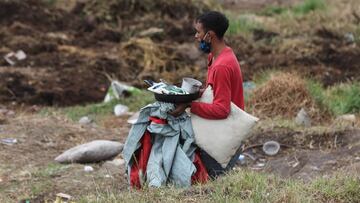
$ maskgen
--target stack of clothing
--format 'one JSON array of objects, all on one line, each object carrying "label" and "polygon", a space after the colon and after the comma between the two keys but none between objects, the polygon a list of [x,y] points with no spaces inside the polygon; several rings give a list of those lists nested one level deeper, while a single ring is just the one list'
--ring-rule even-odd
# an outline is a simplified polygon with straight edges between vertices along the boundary
[{"label": "stack of clothing", "polygon": [[150,186],[159,187],[169,183],[178,186],[185,187],[189,186],[193,183],[198,182],[205,183],[208,179],[208,175],[204,165],[200,159],[194,140],[194,133],[192,127],[190,116],[186,113],[176,118],[167,113],[175,108],[174,104],[161,102],[156,102],[141,109],[139,117],[136,123],[132,126],[125,144],[123,152],[123,156],[126,162],[129,182],[132,187],[141,188],[142,185],[146,183]]}]

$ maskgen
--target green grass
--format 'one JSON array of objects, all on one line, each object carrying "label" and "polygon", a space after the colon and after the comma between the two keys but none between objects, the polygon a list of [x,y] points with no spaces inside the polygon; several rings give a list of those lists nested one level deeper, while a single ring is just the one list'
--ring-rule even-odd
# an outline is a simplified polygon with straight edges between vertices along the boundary
[{"label": "green grass", "polygon": [[250,17],[246,16],[241,16],[233,17],[235,16],[230,16],[229,23],[229,27],[227,33],[230,35],[237,35],[241,34],[248,35],[255,29],[257,29],[261,28],[260,24],[251,19]]},{"label": "green grass", "polygon": [[267,7],[259,13],[260,15],[271,16],[280,15],[286,12],[288,12],[288,8],[276,6],[269,6]]},{"label": "green grass", "polygon": [[329,178],[320,178],[309,183],[305,183],[299,180],[289,179],[282,179],[273,175],[264,174],[246,170],[234,171],[229,174],[207,184],[203,185],[199,185],[186,189],[172,187],[154,188],[145,188],[141,191],[107,192],[99,192],[95,194],[86,195],[80,198],[79,202],[149,202],[150,200],[153,202],[260,202],[331,202],[358,202],[360,199],[360,179],[356,177],[348,175],[340,175]]},{"label": "green grass", "polygon": [[326,2],[323,0],[305,0],[304,2],[293,7],[292,10],[295,14],[304,15],[313,11],[320,10],[324,10],[326,7]]},{"label": "green grass", "polygon": [[130,111],[136,111],[150,103],[155,102],[154,97],[152,93],[145,90],[131,96],[122,98],[119,100],[112,100],[109,102],[105,103],[93,104],[81,105],[63,108],[47,108],[43,109],[40,113],[44,115],[48,115],[54,112],[59,112],[66,115],[69,118],[74,121],[78,120],[84,116],[88,116],[91,118],[96,120],[99,117],[106,115],[112,114],[113,112],[114,106],[118,104],[122,104],[128,106]]},{"label": "green grass", "polygon": [[358,25],[355,29],[354,33],[355,37],[354,35],[355,39],[355,42],[359,44],[360,42],[360,25]]},{"label": "green grass", "polygon": [[360,111],[360,82],[353,82],[355,83],[350,83],[340,84],[332,87],[327,90],[326,95],[327,97],[325,102],[329,107],[332,111],[334,113],[337,115],[348,113],[359,113]]},{"label": "green grass", "polygon": [[312,79],[308,79],[306,82],[307,88],[310,94],[315,101],[318,106],[324,110],[328,110],[329,107],[327,106],[326,101],[325,89],[321,83],[317,81]]},{"label": "green grass", "polygon": [[48,178],[53,176],[61,172],[66,170],[66,169],[70,167],[70,165],[66,165],[55,163],[50,163],[44,168],[39,169],[33,173],[31,174],[35,176],[35,177],[42,178]]},{"label": "green grass", "polygon": [[296,5],[292,7],[288,8],[287,7],[271,6],[266,7],[265,9],[259,12],[260,15],[271,16],[281,15],[287,13],[289,13],[297,15],[305,15],[311,12],[321,10],[325,10],[326,8],[326,4],[325,0],[304,0],[303,2]]}]

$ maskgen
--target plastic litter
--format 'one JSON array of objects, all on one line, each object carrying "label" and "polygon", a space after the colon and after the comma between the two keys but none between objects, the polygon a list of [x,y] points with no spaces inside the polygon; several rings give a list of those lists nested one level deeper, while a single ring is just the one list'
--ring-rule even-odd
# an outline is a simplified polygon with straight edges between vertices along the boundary
[{"label": "plastic litter", "polygon": [[348,43],[354,43],[355,41],[355,37],[353,33],[349,32],[345,34],[344,37],[345,41]]},{"label": "plastic litter", "polygon": [[251,81],[246,81],[248,82],[243,82],[243,87],[245,91],[251,90],[256,88],[256,84],[255,83]]},{"label": "plastic litter", "polygon": [[16,144],[17,143],[17,139],[13,138],[3,138],[0,140],[2,144],[11,145]]},{"label": "plastic litter", "polygon": [[26,59],[27,56],[26,55],[24,51],[20,50],[16,51],[18,52],[11,52],[5,55],[4,58],[10,65],[15,65],[17,61],[20,61]]},{"label": "plastic litter", "polygon": [[238,160],[239,160],[241,165],[244,165],[246,163],[245,156],[242,154],[240,154],[238,158]]},{"label": "plastic litter", "polygon": [[90,172],[94,171],[94,168],[91,166],[84,166],[84,171],[86,172]]},{"label": "plastic litter", "polygon": [[68,201],[72,199],[72,196],[69,195],[64,193],[59,193],[55,195],[57,196],[55,197],[57,197],[55,202],[59,202]]},{"label": "plastic litter", "polygon": [[265,143],[264,142],[263,148],[262,148],[265,153],[266,154],[270,156],[276,155],[279,152],[280,148],[280,144],[278,142],[274,141],[269,141]]},{"label": "plastic litter", "polygon": [[88,118],[90,117],[85,116],[81,118],[80,117],[79,124],[86,125],[91,123],[92,121],[92,119]]},{"label": "plastic litter", "polygon": [[129,107],[126,106],[121,104],[117,104],[114,108],[114,114],[117,116],[121,116],[125,114],[129,111]]},{"label": "plastic litter", "polygon": [[302,125],[306,127],[310,127],[311,125],[311,119],[303,107],[298,113],[295,119],[295,121],[298,125]]},{"label": "plastic litter", "polygon": [[112,81],[107,93],[104,99],[104,102],[108,102],[113,100],[115,99],[119,99],[125,95],[128,94],[136,94],[141,93],[141,90],[137,88],[127,85],[118,81]]}]

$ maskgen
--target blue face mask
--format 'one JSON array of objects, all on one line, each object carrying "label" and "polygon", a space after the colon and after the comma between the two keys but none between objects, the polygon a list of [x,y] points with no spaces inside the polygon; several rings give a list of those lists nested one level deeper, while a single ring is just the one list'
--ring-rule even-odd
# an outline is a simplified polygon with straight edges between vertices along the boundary
[{"label": "blue face mask", "polygon": [[211,52],[211,44],[210,42],[206,42],[205,39],[208,33],[206,33],[204,37],[200,42],[199,47],[199,49],[205,53],[207,53],[207,54]]}]

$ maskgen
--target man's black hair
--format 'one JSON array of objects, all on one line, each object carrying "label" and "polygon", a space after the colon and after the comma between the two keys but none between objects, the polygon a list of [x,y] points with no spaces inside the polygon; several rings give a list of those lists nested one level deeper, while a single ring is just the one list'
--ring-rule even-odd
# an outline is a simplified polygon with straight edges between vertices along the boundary
[{"label": "man's black hair", "polygon": [[209,31],[211,30],[215,32],[216,36],[220,39],[222,39],[229,26],[229,22],[225,15],[219,12],[215,11],[209,11],[199,16],[196,20],[196,22],[198,22],[202,24],[204,29],[207,31]]}]

